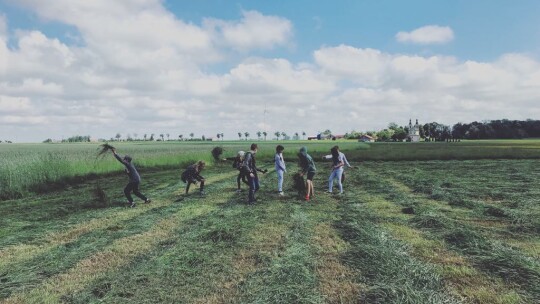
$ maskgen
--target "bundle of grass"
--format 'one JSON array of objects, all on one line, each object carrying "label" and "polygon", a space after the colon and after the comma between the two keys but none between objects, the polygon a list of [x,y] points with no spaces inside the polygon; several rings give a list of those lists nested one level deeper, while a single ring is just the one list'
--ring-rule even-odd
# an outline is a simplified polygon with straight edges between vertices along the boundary
[{"label": "bundle of grass", "polygon": [[222,147],[216,146],[218,147],[214,147],[211,152],[213,157],[216,162],[221,160],[221,156],[223,152],[224,151]]},{"label": "bundle of grass", "polygon": [[305,193],[305,182],[303,176],[298,173],[297,173],[293,175],[293,189],[297,191],[299,195],[304,195]]},{"label": "bundle of grass", "polygon": [[410,222],[416,227],[419,228],[431,229],[440,230],[447,230],[453,228],[450,220],[442,215],[434,213],[428,212],[429,213],[424,213],[412,218]]},{"label": "bundle of grass", "polygon": [[99,146],[101,147],[97,149],[100,151],[98,151],[97,158],[102,157],[104,157],[106,153],[115,149],[113,146],[108,144],[109,143],[105,143]]}]

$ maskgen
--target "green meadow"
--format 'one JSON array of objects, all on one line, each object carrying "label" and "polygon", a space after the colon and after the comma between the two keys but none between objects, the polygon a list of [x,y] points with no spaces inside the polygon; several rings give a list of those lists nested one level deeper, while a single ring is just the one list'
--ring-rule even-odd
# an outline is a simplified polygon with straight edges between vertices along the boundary
[{"label": "green meadow", "polygon": [[[149,205],[139,202],[135,208],[127,208],[122,190],[127,181],[122,166],[110,155],[96,160],[98,144],[36,144],[0,146],[0,215],[0,303],[540,303],[540,141],[536,140],[503,141],[465,141],[458,143],[383,143],[283,141],[259,142],[258,165],[271,171],[260,176],[261,186],[255,206],[245,205],[247,192],[235,193],[237,171],[225,160],[214,162],[210,152],[216,145],[224,148],[223,158],[233,157],[238,150],[247,150],[251,142],[208,142],[118,143],[118,153],[131,155],[142,176],[141,191],[153,200]],[[306,203],[293,188],[292,174],[297,171],[296,152],[304,144],[317,161],[314,199]],[[347,169],[343,195],[325,193],[330,166],[320,158],[337,143],[355,168]],[[201,158],[210,164],[202,173],[207,179],[206,196],[199,196],[195,188],[187,196],[180,178],[181,168]],[[285,197],[276,194],[277,177],[273,169],[273,155],[276,144],[284,145],[288,172],[285,177]]]}]

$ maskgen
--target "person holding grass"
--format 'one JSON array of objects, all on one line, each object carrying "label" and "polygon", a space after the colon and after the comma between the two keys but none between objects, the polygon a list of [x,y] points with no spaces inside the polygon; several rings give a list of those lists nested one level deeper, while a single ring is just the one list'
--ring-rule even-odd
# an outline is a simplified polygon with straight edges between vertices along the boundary
[{"label": "person holding grass", "polygon": [[332,171],[329,178],[328,183],[328,193],[332,193],[333,191],[333,183],[334,179],[337,179],[337,183],[340,191],[339,194],[343,194],[343,188],[342,184],[341,179],[343,172],[344,161],[340,154],[338,149],[334,146],[331,150],[332,160]]},{"label": "person holding grass", "polygon": [[204,184],[205,180],[203,176],[200,175],[200,173],[205,167],[205,161],[199,161],[192,165],[188,166],[184,172],[182,173],[181,178],[184,183],[187,183],[185,193],[188,194],[191,184],[197,184],[197,182],[200,182],[200,186],[199,193],[201,196],[205,194],[204,191]]},{"label": "person holding grass", "polygon": [[[345,167],[345,165],[349,168],[354,168],[348,161],[344,153],[343,153],[339,150],[339,146],[335,145],[337,146],[332,147],[336,149],[338,153],[340,158],[343,160],[344,164],[343,168]],[[328,155],[323,156],[323,160],[333,159],[331,158],[333,158],[332,154]],[[341,183],[343,184],[345,180],[345,171],[343,170],[343,172],[341,176]]]},{"label": "person holding grass", "polygon": [[278,145],[276,148],[276,152],[274,160],[275,160],[275,169],[277,174],[278,180],[278,193],[280,196],[284,196],[283,187],[284,173],[286,173],[286,166],[284,161],[282,152],[284,151],[284,147],[282,145]]},{"label": "person holding grass", "polygon": [[138,197],[142,199],[145,203],[149,203],[152,201],[139,192],[139,187],[141,179],[139,174],[132,162],[132,158],[128,155],[126,155],[122,158],[117,154],[116,149],[111,149],[112,152],[115,158],[125,166],[125,170],[129,178],[129,182],[124,189],[124,193],[126,197],[131,208],[135,207],[135,203],[131,195],[131,191]]},{"label": "person holding grass", "polygon": [[307,152],[307,148],[305,146],[300,149],[298,155],[299,159],[300,171],[300,176],[306,175],[306,193],[305,200],[308,201],[314,197],[314,193],[313,180],[316,172],[316,168],[313,159]]}]

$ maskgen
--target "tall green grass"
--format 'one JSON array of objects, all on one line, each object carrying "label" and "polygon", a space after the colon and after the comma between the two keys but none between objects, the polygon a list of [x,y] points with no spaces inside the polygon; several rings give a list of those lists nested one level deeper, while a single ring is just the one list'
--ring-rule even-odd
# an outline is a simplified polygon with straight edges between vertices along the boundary
[{"label": "tall green grass", "polygon": [[[0,200],[4,199],[23,197],[33,191],[47,189],[51,184],[68,182],[78,177],[86,178],[90,175],[106,174],[123,171],[123,167],[110,153],[98,158],[99,143],[87,143],[83,144],[23,144],[3,145],[0,149]],[[176,168],[180,170],[189,164],[199,160],[203,160],[210,164],[214,161],[210,151],[218,145],[224,148],[223,158],[233,158],[239,150],[249,151],[251,141],[245,142],[173,142],[113,143],[120,155],[127,154],[131,156],[136,167],[140,170],[151,168]],[[296,158],[296,153],[302,145],[308,145],[310,152],[326,153],[335,142],[314,142],[291,141],[292,142],[278,142],[286,146],[285,156],[291,159]],[[272,160],[277,142],[258,142],[260,146],[257,158],[262,161]],[[361,147],[363,145],[355,142],[341,142],[342,146],[346,149]]]}]

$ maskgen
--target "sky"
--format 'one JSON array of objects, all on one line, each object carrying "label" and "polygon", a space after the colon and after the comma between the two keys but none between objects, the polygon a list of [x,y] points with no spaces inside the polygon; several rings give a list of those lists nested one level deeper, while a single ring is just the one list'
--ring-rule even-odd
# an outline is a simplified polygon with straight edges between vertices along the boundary
[{"label": "sky", "polygon": [[211,137],[223,132],[225,139],[238,139],[238,132],[247,132],[255,139],[257,131],[314,134],[329,129],[335,134],[383,129],[391,122],[407,126],[409,119],[448,124],[496,119],[540,119],[540,0],[507,1],[503,0],[451,1],[417,0],[408,1],[372,0],[295,1],[155,0],[0,0],[0,139],[16,142],[40,142],[48,138],[61,139],[77,135],[108,139],[120,133],[122,138],[169,134],[171,139],[189,135]]}]

